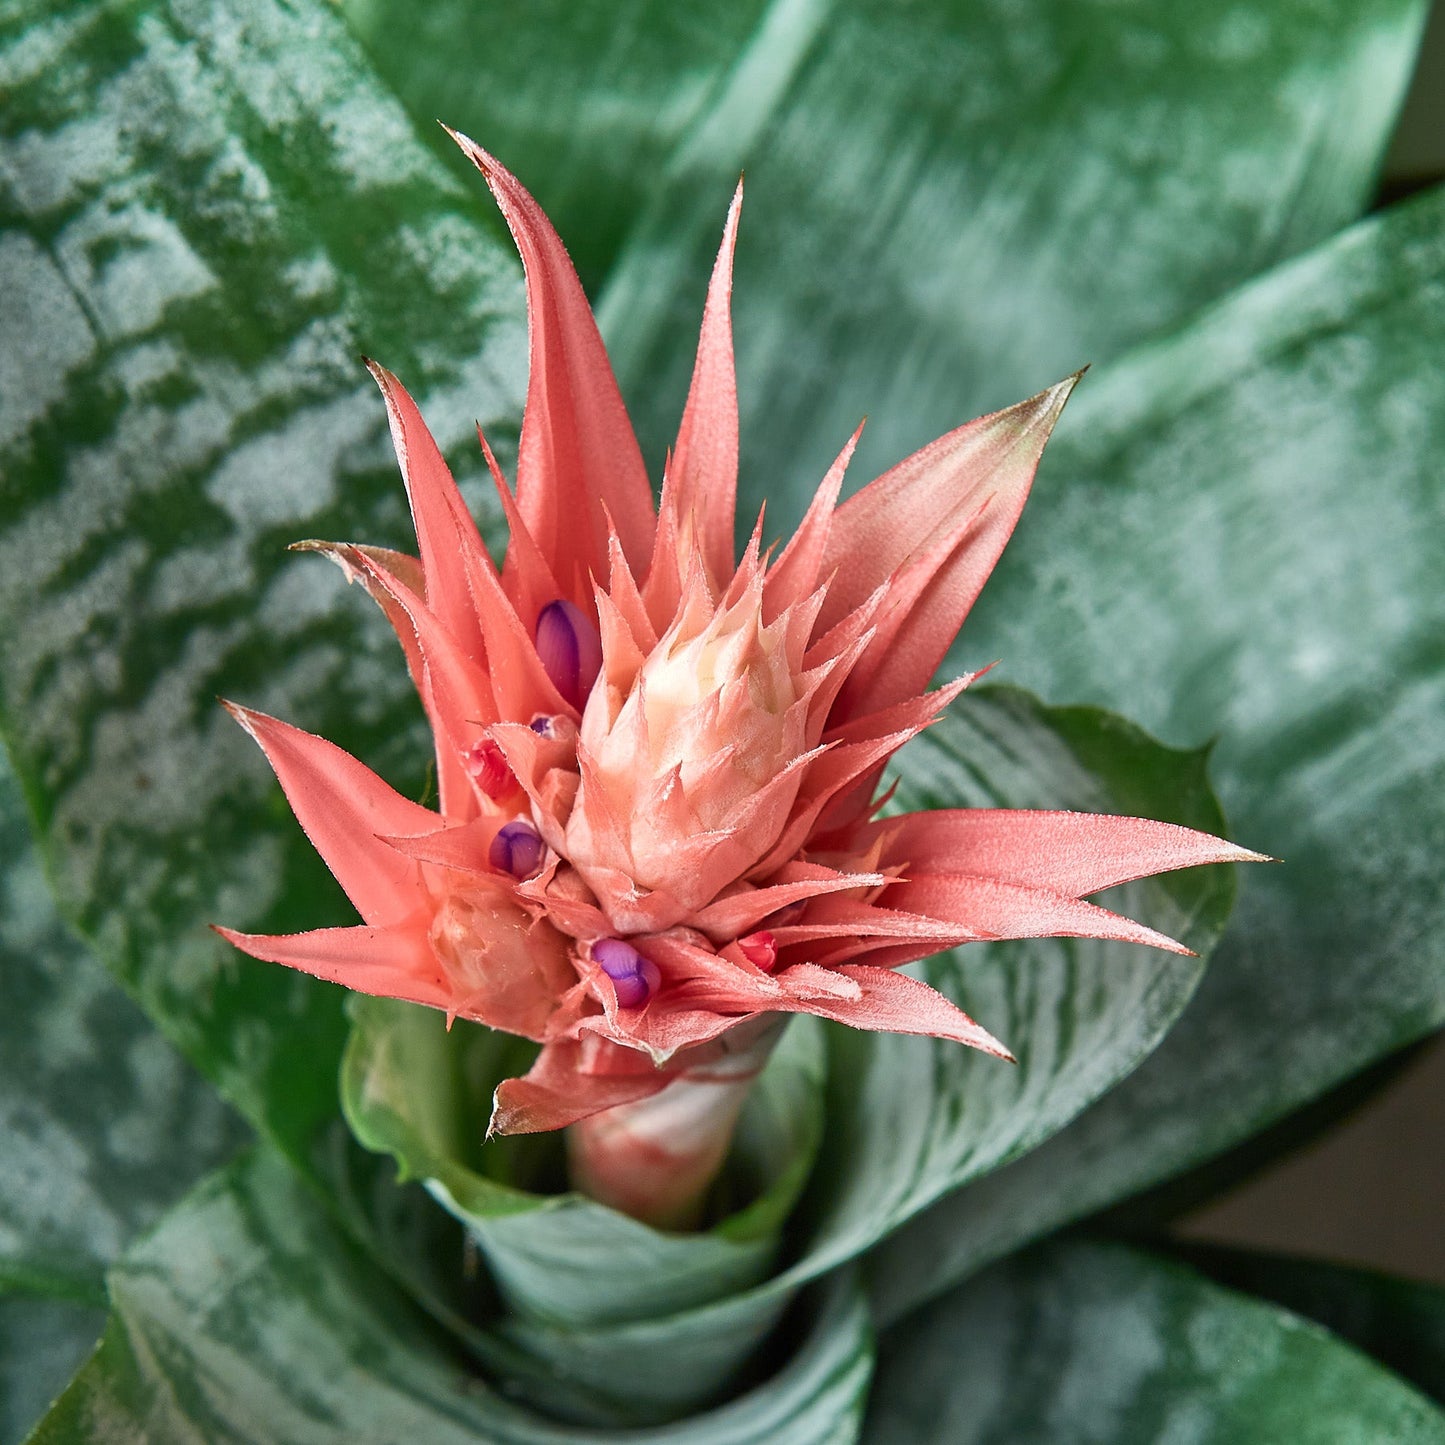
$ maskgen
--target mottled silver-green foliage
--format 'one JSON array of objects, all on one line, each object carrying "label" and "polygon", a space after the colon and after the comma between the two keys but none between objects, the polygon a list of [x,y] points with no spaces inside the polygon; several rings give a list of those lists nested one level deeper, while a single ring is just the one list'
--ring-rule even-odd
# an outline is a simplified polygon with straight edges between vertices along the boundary
[{"label": "mottled silver-green foliage", "polygon": [[1173,742],[1220,734],[1212,764],[1236,839],[1284,858],[1280,867],[1245,870],[1239,908],[1198,995],[1178,1027],[1133,1078],[1036,1154],[940,1208],[935,1219],[889,1246],[876,1274],[898,1310],[1025,1240],[1219,1153],[1378,1058],[1445,1023],[1445,975],[1439,861],[1445,842],[1445,714],[1445,395],[1438,361],[1445,344],[1445,191],[1357,228],[1084,385],[1047,458],[1019,538],[990,585],[965,639],[969,657],[998,655],[1044,693],[1129,705]]},{"label": "mottled silver-green foliage", "polygon": [[1225,1285],[1267,1299],[1324,1326],[1385,1365],[1441,1405],[1445,1407],[1445,1285],[1389,1276],[1375,1271],[1323,1261],[1192,1244],[1179,1250],[1188,1264]]},{"label": "mottled silver-green foliage", "polygon": [[0,655],[5,729],[39,817],[61,904],[172,1035],[246,1112],[299,1151],[335,1110],[335,1074],[344,1037],[339,991],[241,958],[205,931],[207,921],[283,928],[349,921],[352,915],[290,818],[261,758],[214,702],[223,691],[357,747],[411,790],[423,790],[427,741],[394,641],[321,559],[285,555],[287,542],[315,534],[406,545],[409,532],[380,400],[357,355],[375,353],[415,388],[446,445],[459,450],[475,416],[512,438],[526,370],[519,267],[471,213],[473,198],[416,138],[403,111],[372,79],[355,43],[325,5],[190,0],[96,3],[8,0],[0,20],[0,366]]},{"label": "mottled silver-green foliage", "polygon": [[[264,1156],[233,1167],[203,1184],[154,1234],[130,1251],[110,1275],[114,1312],[103,1344],[35,1434],[35,1445],[136,1439],[159,1445],[201,1440],[253,1445],[354,1445],[358,1441],[425,1441],[429,1445],[569,1445],[598,1437],[544,1423],[504,1400],[467,1371],[409,1301],[372,1270],[285,1166]],[[848,1445],[854,1438],[871,1367],[871,1338],[864,1309],[842,1276],[811,1318],[797,1349],[770,1380],[725,1407],[668,1430],[608,1435],[611,1440],[665,1445]]]},{"label": "mottled silver-green foliage", "polygon": [[1013,402],[1168,325],[1276,261],[1325,238],[1364,209],[1414,54],[1424,0],[1273,0],[1247,5],[1181,7],[1166,0],[933,0],[754,0],[701,10],[657,0],[598,3],[432,0],[420,14],[404,0],[343,0],[343,9],[420,123],[439,115],[471,131],[532,185],[580,259],[650,454],[660,463],[685,395],[701,300],[731,188],[748,171],[734,300],[740,345],[745,497],[787,530],[811,487],[864,414],[871,418],[854,467],[860,480],[977,413]]},{"label": "mottled silver-green foliage", "polygon": [[[840,1030],[835,1036],[826,1195],[819,1238],[821,1260],[841,1258],[882,1237],[939,1196],[989,1172],[1056,1132],[1145,1058],[1184,1008],[1204,971],[1203,961],[1132,945],[1085,939],[1049,939],[969,946],[926,960],[915,970],[1015,1050],[1017,1067],[943,1041]],[[1164,818],[1218,834],[1226,828],[1205,776],[1206,755],[1167,750],[1116,716],[1086,709],[1048,709],[1018,691],[988,688],[957,703],[951,714],[901,754],[895,766],[897,809],[960,807],[1063,808]],[[1207,954],[1228,915],[1233,896],[1232,869],[1216,868],[1126,885],[1099,900]]]},{"label": "mottled silver-green foliage", "polygon": [[[210,703],[221,688],[336,737],[417,793],[426,743],[392,643],[315,558],[283,559],[281,545],[306,533],[405,543],[401,495],[355,351],[371,350],[412,384],[451,449],[472,417],[514,425],[524,370],[517,269],[465,188],[411,128],[325,5],[262,0],[63,4],[8,0],[0,17],[0,517],[0,667],[6,723],[66,905],[196,1059],[296,1154],[331,1121],[343,1024],[334,992],[227,955],[200,928],[207,919],[294,928],[348,918],[256,758]],[[1110,7],[1097,50],[1068,19],[968,28],[989,12],[918,14],[912,32],[856,7],[785,0],[741,11],[740,50],[672,22],[707,51],[680,109],[662,110],[666,181],[620,248],[606,307],[652,443],[675,423],[706,263],[741,155],[756,144],[781,157],[749,202],[738,288],[751,489],[801,494],[863,409],[886,421],[868,442],[882,462],[949,424],[1127,341],[1332,225],[1359,203],[1410,51],[1418,0],[1169,20]],[[1095,418],[1107,445],[1079,451],[1086,504],[1035,556],[1027,588],[1004,586],[1013,677],[1036,655],[1053,696],[1232,698],[1231,726],[1268,725],[1277,763],[1294,743],[1324,748],[1260,822],[1317,807],[1317,845],[1408,802],[1407,861],[1420,868],[1433,815],[1419,800],[1433,695],[1417,690],[1418,722],[1351,693],[1360,665],[1278,650],[1242,676],[1228,664],[1269,591],[1206,596],[1226,620],[1204,650],[1166,607],[1162,655],[1138,649],[1156,623],[1135,590],[1172,534],[1156,498],[1189,515],[1201,585],[1243,544],[1268,561],[1288,527],[1233,528],[1256,504],[1245,489],[1222,513],[1188,513],[1189,487],[1217,483],[1226,460],[1281,504],[1301,482],[1279,457],[1337,435],[1289,387],[1267,407],[1228,399],[1252,352],[1208,325],[1122,371],[1113,402],[1139,443]],[[328,1438],[379,1418],[429,1440],[474,1428],[449,1354],[408,1373],[428,1333],[280,1175],[239,1173],[206,1192],[116,1274],[122,1307],[106,1348],[50,1427],[248,1438]],[[726,1306],[551,1340],[555,1352],[627,1345],[690,1369],[757,1338],[807,1281],[948,1189],[1037,1142],[1144,1053],[1193,985],[1189,965],[1050,946],[938,964],[939,980],[1026,1054],[1024,1069],[931,1074],[947,1127],[903,1124],[878,1155],[882,1183],[842,1129],[794,1269]],[[979,1221],[1016,1239],[1226,1143],[1283,1105],[1253,1049],[1250,1107],[1210,1116],[1203,1139],[1161,1127],[1209,1096],[1182,1070],[1098,1132],[1066,1130],[1076,1170],[977,1183],[950,1237],[976,1262]],[[1279,314],[1301,307],[1338,346],[1321,380],[1361,375],[1348,344],[1375,294],[1324,269],[1306,270]],[[1355,1064],[1440,1015],[1377,951],[1370,962],[1408,1003],[1350,1039]],[[867,1365],[843,1328],[813,1436],[844,1439]],[[1265,707],[1239,684],[1277,676],[1280,655],[1351,714]],[[1299,1032],[1290,1090],[1328,1074],[1340,1039],[1320,1025]],[[1386,586],[1369,586],[1349,607],[1430,656]],[[1266,971],[1278,937],[1262,927],[1249,1019],[1301,1004]],[[1303,638],[1331,574],[1305,569],[1279,612]],[[1105,571],[1103,630],[1056,604],[1077,579]],[[1352,940],[1310,896],[1303,939],[1335,960]],[[1407,307],[1383,303],[1383,350],[1418,367]],[[1164,928],[1188,922],[1189,901],[1146,889],[1129,903]],[[1420,411],[1391,390],[1370,400],[1387,442]],[[1186,446],[1148,441],[1175,426],[1175,387],[1205,416]],[[636,55],[624,17],[586,60],[626,68]],[[1366,520],[1343,504],[1328,535],[1299,548],[1311,564]],[[892,1073],[865,1058],[846,1085],[875,1108]],[[914,1244],[932,1288],[958,1263],[928,1234]],[[527,81],[562,111],[587,90],[534,69]],[[1188,1064],[1231,1058],[1220,1024],[1199,1030]],[[1372,882],[1382,900],[1414,880],[1387,849]],[[1392,948],[1424,935],[1418,902],[1396,911]],[[1346,501],[1351,474],[1323,447],[1312,462]],[[182,1261],[171,1250],[212,1237],[237,1248]],[[977,56],[993,83],[948,86]],[[1417,264],[1438,245],[1422,223],[1407,248]],[[1110,569],[1129,522],[1147,542]],[[1315,1021],[1312,974],[1289,972]],[[1091,1044],[1113,1019],[1122,1030],[1101,1058]],[[583,160],[579,195],[607,189]],[[1376,728],[1374,747],[1348,743],[1360,722]],[[1058,1000],[1077,988],[1086,1028]],[[953,782],[930,801],[976,797]],[[993,655],[975,628],[971,661]]]},{"label": "mottled silver-green foliage", "polygon": [[[507,1369],[523,1395],[567,1419],[612,1426],[672,1419],[702,1406],[736,1381],[758,1341],[752,1332],[702,1328],[662,1349],[639,1349],[635,1335],[666,1319],[749,1289],[767,1278],[782,1257],[785,1227],[815,1162],[824,1124],[825,1028],[813,1018],[794,1019],[745,1104],[731,1156],[712,1194],[717,1223],[694,1234],[664,1233],[566,1189],[560,1135],[542,1135],[483,1142],[495,1083],[527,1067],[534,1048],[464,1021],[448,1030],[441,1014],[388,1000],[356,999],[351,1008],[354,1024],[342,1071],[342,1104],[356,1136],[370,1148],[393,1155],[405,1175],[426,1180],[428,1190],[465,1226],[506,1307],[468,1334],[479,1355]],[[690,1352],[686,1367],[678,1364],[684,1343]]]},{"label": "mottled silver-green foliage", "polygon": [[876,1386],[864,1438],[871,1445],[971,1445],[975,1442],[1044,1442],[1061,1445],[1416,1445],[1445,1441],[1445,1415],[1394,1376],[1315,1325],[1207,1282],[1184,1268],[1117,1246],[1069,1242],[1046,1245],[993,1268],[883,1336]]},{"label": "mottled silver-green foliage", "polygon": [[[495,250],[453,211],[461,204],[436,164],[401,135],[366,172],[357,136],[400,122],[372,90],[324,14],[252,5],[222,12],[176,4],[93,11],[29,31],[6,52],[16,99],[6,138],[11,218],[28,232],[8,241],[27,298],[53,291],[89,328],[64,383],[15,414],[4,605],[26,624],[6,634],[6,705],[18,752],[41,798],[64,897],[156,1010],[233,1095],[293,1150],[306,1149],[334,1109],[334,998],[327,990],[219,953],[197,926],[210,915],[241,922],[269,907],[276,926],[329,922],[319,876],[259,764],[214,712],[207,694],[220,685],[331,734],[382,761],[418,758],[423,748],[392,647],[353,610],[337,611],[335,580],[311,558],[278,564],[273,548],[300,531],[400,540],[401,499],[379,441],[380,413],[343,358],[363,318],[445,381],[459,322],[430,329],[441,304],[496,341],[479,366],[521,361],[506,317],[486,331],[487,306],[516,302],[512,271],[489,272]],[[825,1229],[806,1264],[728,1307],[523,1341],[535,1356],[659,1349],[720,1381],[782,1314],[799,1289],[968,1172],[996,1162],[1046,1124],[1005,1110],[998,1125],[981,1105],[963,1124],[989,1137],[920,1163],[938,1140],[915,1138],[917,1176]],[[1193,969],[1156,961],[1137,970],[1094,965],[1107,983],[1086,1001],[1113,1050],[1051,1106],[1058,1123],[1131,1062],[1193,986]],[[1076,961],[1043,949],[1037,967],[1054,982],[1030,1000],[998,982],[1000,1009],[1056,1008]],[[69,240],[75,227],[142,211],[153,218],[112,247]],[[307,292],[277,284],[299,235],[323,261],[305,271]],[[109,150],[67,139],[96,110],[113,120]],[[1062,781],[1051,802],[1085,801],[1097,795],[1073,768]],[[438,230],[448,239],[450,271],[411,245]],[[114,291],[139,311],[124,324],[99,304]],[[1157,1002],[1135,1031],[1123,1022],[1142,996]],[[409,286],[425,322],[405,312],[396,294]],[[247,177],[249,209],[227,188]]]},{"label": "mottled silver-green foliage", "polygon": [[66,1384],[75,1369],[95,1347],[105,1325],[105,1310],[95,1305],[21,1295],[0,1295],[0,1445],[19,1445]]},{"label": "mottled silver-green foliage", "polygon": [[[0,969],[5,999],[0,1021],[0,1286],[99,1303],[103,1300],[103,1270],[129,1241],[239,1144],[241,1127],[205,1082],[177,1055],[93,957],[62,928],[29,836],[18,788],[0,754]],[[28,1337],[21,1302],[7,1308],[0,1359]],[[16,1364],[4,1389],[3,1419],[18,1418],[26,1371]],[[37,1337],[68,1329],[63,1311],[37,1316]]]}]

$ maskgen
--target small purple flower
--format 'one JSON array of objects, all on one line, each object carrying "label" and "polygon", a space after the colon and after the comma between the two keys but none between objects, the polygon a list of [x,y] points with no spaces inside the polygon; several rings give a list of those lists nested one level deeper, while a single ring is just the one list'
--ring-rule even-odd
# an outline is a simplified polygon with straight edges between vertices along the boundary
[{"label": "small purple flower", "polygon": [[657,966],[643,956],[630,944],[620,939],[606,938],[595,941],[591,946],[592,957],[613,982],[619,1006],[626,1008],[640,1008],[647,1003],[660,986],[661,976]]},{"label": "small purple flower", "polygon": [[568,600],[558,599],[543,607],[536,618],[535,641],[537,653],[548,676],[563,698],[580,712],[600,672],[602,661],[601,641],[597,629],[578,606]]},{"label": "small purple flower", "polygon": [[489,850],[489,861],[494,868],[520,881],[533,877],[540,871],[546,847],[538,832],[531,824],[521,820],[516,820],[503,826],[494,837]]}]

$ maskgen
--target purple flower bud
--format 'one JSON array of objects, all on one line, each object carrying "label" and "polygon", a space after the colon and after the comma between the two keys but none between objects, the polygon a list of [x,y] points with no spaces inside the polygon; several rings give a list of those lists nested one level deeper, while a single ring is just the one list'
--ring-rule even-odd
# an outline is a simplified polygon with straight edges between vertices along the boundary
[{"label": "purple flower bud", "polygon": [[546,739],[553,738],[558,734],[554,718],[547,714],[538,714],[531,719],[528,725],[533,732]]},{"label": "purple flower bud", "polygon": [[600,636],[595,626],[579,608],[569,601],[559,599],[546,604],[538,614],[535,632],[536,649],[545,671],[561,696],[572,706],[581,711],[601,669],[602,659]]},{"label": "purple flower bud", "polygon": [[544,843],[537,831],[531,824],[517,819],[503,826],[493,838],[489,852],[489,861],[492,867],[520,881],[534,877],[541,870],[545,849]]},{"label": "purple flower bud", "polygon": [[661,976],[655,964],[645,958],[631,945],[621,939],[606,938],[595,941],[591,946],[591,955],[613,982],[619,1006],[626,1008],[637,1008],[645,1005],[660,986]]}]

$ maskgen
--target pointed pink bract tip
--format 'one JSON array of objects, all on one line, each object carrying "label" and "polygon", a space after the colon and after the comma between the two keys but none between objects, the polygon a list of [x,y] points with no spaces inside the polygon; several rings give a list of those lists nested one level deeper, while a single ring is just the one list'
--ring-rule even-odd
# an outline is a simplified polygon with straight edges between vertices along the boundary
[{"label": "pointed pink bract tip", "polygon": [[1046,418],[1051,428],[1054,424],[1087,368],[1083,368],[1057,382],[1034,396],[1018,404],[1012,410],[1031,413],[1040,418]]},{"label": "pointed pink bract tip", "polygon": [[246,707],[221,696],[218,701],[223,708],[248,734],[259,741],[258,733],[255,723],[257,718],[261,715]]},{"label": "pointed pink bract tip", "polygon": [[490,186],[495,176],[510,177],[511,173],[489,152],[464,133],[439,120],[438,122],[454,142],[481,172]]}]

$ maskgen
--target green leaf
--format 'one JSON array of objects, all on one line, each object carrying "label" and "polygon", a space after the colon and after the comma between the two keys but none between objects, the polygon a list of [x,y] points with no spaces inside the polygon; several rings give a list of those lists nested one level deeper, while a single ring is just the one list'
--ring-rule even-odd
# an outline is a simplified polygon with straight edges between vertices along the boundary
[{"label": "green leaf", "polygon": [[[156,1445],[204,1440],[352,1445],[356,1440],[424,1440],[429,1445],[456,1445],[483,1440],[501,1445],[560,1445],[597,1439],[595,1433],[551,1425],[502,1398],[466,1369],[415,1307],[361,1257],[285,1166],[267,1156],[242,1162],[209,1180],[115,1267],[109,1280],[115,1310],[98,1354],[86,1364],[33,1438],[33,1445],[66,1445],[97,1440],[143,1439]],[[871,1333],[855,1289],[841,1276],[786,1365],[748,1394],[718,1410],[640,1438],[658,1445],[764,1445],[784,1439],[797,1445],[845,1445],[854,1439],[871,1368]]]},{"label": "green leaf", "polygon": [[17,1445],[64,1387],[77,1366],[93,1350],[106,1322],[103,1309],[66,1300],[42,1299],[12,1294],[0,1296],[0,1445]]},{"label": "green leaf", "polygon": [[1417,1445],[1445,1441],[1445,1416],[1393,1376],[1316,1326],[1212,1284],[1187,1270],[1122,1247],[1064,1241],[1036,1249],[996,1267],[931,1305],[882,1338],[877,1382],[864,1436],[869,1445],[1045,1441],[1052,1445],[1117,1445],[1186,1439],[1194,1445],[1357,1445]]},{"label": "green leaf", "polygon": [[[360,400],[336,358],[380,302],[361,272],[386,271],[388,320],[404,317],[422,335],[442,303],[482,330],[491,308],[514,300],[511,270],[489,270],[494,252],[454,211],[459,202],[433,162],[398,139],[380,176],[361,173],[352,106],[399,126],[320,12],[302,21],[254,0],[237,13],[243,49],[216,18],[160,7],[116,11],[52,36],[64,46],[18,77],[13,123],[58,166],[69,132],[98,110],[131,147],[19,218],[47,239],[16,241],[27,296],[49,284],[89,328],[64,401],[50,396],[12,448],[22,506],[3,543],[8,610],[33,624],[7,633],[6,704],[20,753],[42,798],[64,896],[161,1016],[250,1113],[300,1157],[326,1137],[339,1023],[333,991],[217,952],[198,924],[210,915],[245,923],[264,909],[272,926],[316,924],[330,893],[258,763],[204,698],[220,677],[239,679],[245,695],[388,763],[424,752],[392,651],[305,558],[277,568],[268,547],[303,529],[385,538],[400,534],[400,493],[383,458],[378,408]],[[1079,971],[1109,979],[1089,1006],[1109,1022],[1109,1047],[1040,1111],[1008,1103],[968,1113],[962,1159],[935,1160],[874,1209],[831,1221],[805,1264],[716,1321],[691,1311],[693,1348],[734,1365],[802,1283],[850,1255],[966,1173],[989,1167],[1059,1123],[1148,1049],[1195,982],[1194,968],[1171,959],[1113,965],[1106,950],[1043,945],[970,964],[968,995],[1053,1015],[1053,998],[1011,999],[1009,981],[1031,958],[1054,995]],[[142,232],[122,251],[132,291],[191,276],[197,289],[151,305],[139,342],[98,310],[97,291],[117,262],[102,246],[79,281],[62,269],[70,227],[93,212],[97,191],[112,213],[138,193],[170,249],[159,257]],[[222,205],[234,167],[222,120],[270,197],[259,218],[243,211],[245,247],[232,234],[239,207]],[[418,232],[474,248],[477,267],[438,278],[435,254],[407,248]],[[321,478],[319,492],[299,484],[278,494],[270,464],[290,439]],[[142,383],[129,374],[137,351],[180,355],[187,383]],[[1100,794],[1071,754],[1053,803],[1093,801]],[[436,386],[458,380],[445,343],[456,323],[416,363]],[[197,430],[190,406],[223,408],[195,458],[166,453]],[[332,438],[340,406],[356,433],[318,459],[297,418]],[[306,99],[259,118],[245,98],[265,85]],[[249,346],[254,369],[275,386],[259,406],[229,348]],[[292,254],[298,234],[320,249],[299,297]],[[203,155],[209,137],[228,161],[200,170],[176,147],[179,133]],[[244,307],[262,279],[279,274],[295,284],[274,288],[259,319]],[[629,1340],[674,1338],[677,1318],[635,1326]],[[510,362],[517,337],[504,315],[490,331]],[[994,1068],[1010,1097],[1036,1070]],[[318,335],[317,318],[340,310],[345,324]],[[1183,928],[1188,914],[1176,908],[1153,921]],[[216,309],[229,297],[236,315],[221,329]],[[1150,1007],[1131,1027],[1124,1018],[1142,998]],[[905,1132],[922,1161],[933,1145]],[[172,108],[156,121],[155,92]]]},{"label": "green leaf", "polygon": [[[1203,971],[1203,962],[1132,945],[1076,938],[973,945],[927,960],[918,970],[1015,1051],[1017,1068],[943,1041],[841,1031],[836,1035],[828,1162],[818,1248],[823,1259],[843,1258],[871,1245],[939,1196],[998,1167],[1056,1132],[1150,1053],[1188,1001]],[[1116,716],[1084,708],[1050,709],[1014,689],[991,689],[966,697],[899,758],[897,808],[1046,807],[1143,814],[1221,833],[1226,827],[1205,777],[1205,753],[1171,752]],[[1105,904],[1207,952],[1222,929],[1233,897],[1232,869],[1202,869],[1129,885],[1102,896]]]},{"label": "green leaf", "polygon": [[[472,1340],[480,1355],[504,1363],[551,1411],[602,1424],[646,1423],[675,1416],[714,1396],[754,1349],[756,1337],[696,1338],[694,1366],[679,1370],[675,1350],[639,1350],[632,1325],[696,1308],[760,1283],[778,1262],[784,1224],[811,1170],[822,1132],[823,1046],[821,1026],[808,1017],[794,1022],[747,1101],[730,1161],[716,1192],[721,1221],[702,1233],[665,1234],[567,1189],[560,1134],[483,1141],[493,1090],[501,1078],[526,1070],[535,1047],[464,1021],[450,1028],[439,1013],[385,1000],[358,998],[352,1004],[354,1027],[342,1074],[342,1100],[353,1131],[366,1146],[395,1155],[405,1175],[425,1180],[429,1192],[463,1224],[488,1265],[509,1313],[494,1337]],[[559,1377],[572,1387],[565,1402],[559,1398]]]},{"label": "green leaf", "polygon": [[[378,72],[407,106],[423,135],[440,119],[472,135],[524,179],[558,227],[590,293],[595,293],[651,199],[670,156],[710,107],[767,8],[763,0],[743,0],[703,13],[652,0],[621,0],[614,4],[546,0],[520,7],[490,0],[435,0],[421,10],[389,0],[341,0],[340,11],[371,52]],[[810,28],[809,6],[795,19],[780,14],[770,35]],[[775,62],[785,77],[791,50]],[[440,147],[449,160],[460,159],[448,142]]]},{"label": "green leaf", "polygon": [[734,301],[740,345],[745,497],[787,525],[863,414],[872,418],[854,467],[862,479],[980,411],[1011,403],[1090,361],[1100,362],[1357,217],[1367,201],[1410,69],[1426,7],[1421,0],[1293,0],[1204,11],[1156,0],[1121,7],[1112,0],[893,4],[886,0],[750,0],[696,14],[661,0],[529,5],[433,0],[421,18],[402,0],[343,0],[343,9],[421,125],[438,116],[473,133],[531,184],[581,261],[648,450],[659,463],[678,426],[707,275],[732,187],[748,171]]},{"label": "green leaf", "polygon": [[1445,410],[1438,360],[1445,333],[1445,192],[1438,192],[1359,227],[1210,312],[1189,328],[1089,380],[1048,458],[1020,532],[965,634],[969,655],[997,655],[1044,693],[1128,705],[1172,741],[1218,732],[1214,766],[1235,839],[1284,858],[1283,866],[1248,871],[1235,918],[1194,1004],[1145,1068],[1041,1151],[941,1208],[879,1261],[890,1310],[903,1310],[1019,1243],[1206,1160],[1445,1021],[1445,952],[1438,861],[1445,830],[1445,492],[1439,481]]},{"label": "green leaf", "polygon": [[1264,1298],[1319,1323],[1379,1361],[1439,1403],[1445,1406],[1445,1286],[1386,1275],[1375,1271],[1323,1261],[1195,1244],[1174,1247],[1189,1265],[1221,1283]]},{"label": "green leaf", "polygon": [[[97,1304],[104,1300],[103,1271],[124,1245],[180,1197],[195,1180],[233,1152],[243,1135],[238,1120],[156,1032],[89,953],[65,932],[57,917],[28,833],[20,791],[0,752],[0,974],[5,980],[5,1008],[0,1014],[0,1129],[6,1144],[0,1156],[0,1285]],[[0,1404],[0,1420],[31,1422],[40,1405],[25,1387],[25,1370],[16,1365],[0,1396],[29,1404]],[[68,1321],[88,1314],[35,1306],[36,1338],[67,1337]],[[27,1338],[29,1306],[5,1302],[5,1335],[18,1343]],[[5,1423],[0,1438],[13,1439],[20,1425]]]},{"label": "green leaf", "polygon": [[817,1021],[805,1018],[786,1034],[744,1107],[737,1144],[716,1193],[736,1206],[709,1230],[688,1235],[661,1232],[565,1189],[560,1134],[483,1141],[493,1089],[501,1079],[528,1067],[526,1043],[475,1025],[447,1026],[438,1012],[361,997],[353,1002],[355,1024],[342,1078],[343,1102],[355,1133],[368,1147],[394,1154],[406,1175],[423,1179],[479,1242],[510,1304],[524,1314],[556,1323],[585,1326],[675,1312],[738,1290],[765,1277],[778,1252],[782,1226],[811,1168],[822,1130],[823,1039]]},{"label": "green leaf", "polygon": [[170,1035],[240,1109],[299,1157],[337,1115],[335,1079],[345,1035],[341,990],[243,958],[206,932],[208,921],[283,929],[349,921],[350,911],[291,818],[259,754],[215,705],[220,690],[338,739],[420,793],[426,737],[399,654],[378,617],[317,558],[286,556],[291,539],[321,534],[403,544],[409,532],[380,399],[356,357],[363,349],[385,359],[416,390],[445,446],[475,454],[474,416],[508,436],[526,371],[517,262],[470,213],[473,198],[417,140],[343,26],[321,0],[237,0],[226,5],[14,0],[0,24],[6,105],[0,123],[0,325],[5,373],[0,422],[0,655],[5,730],[40,823],[41,842],[63,909]]}]

